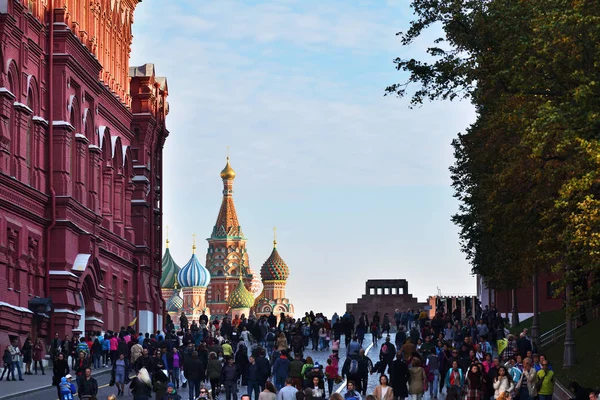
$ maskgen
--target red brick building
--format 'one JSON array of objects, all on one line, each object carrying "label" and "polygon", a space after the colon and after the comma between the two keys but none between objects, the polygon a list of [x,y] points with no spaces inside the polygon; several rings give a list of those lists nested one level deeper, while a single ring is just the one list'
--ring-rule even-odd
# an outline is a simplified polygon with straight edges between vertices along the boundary
[{"label": "red brick building", "polygon": [[[168,132],[164,124],[168,111],[166,78],[155,77],[153,64],[129,68],[129,60],[133,14],[139,0],[0,0],[0,309],[0,344],[5,344],[10,336],[46,336],[54,332],[62,334],[78,331],[118,329],[136,319],[140,331],[150,331],[161,327],[164,303],[160,293],[162,226],[162,151]],[[36,303],[43,303],[50,298],[53,305],[52,311],[34,307]]]}]

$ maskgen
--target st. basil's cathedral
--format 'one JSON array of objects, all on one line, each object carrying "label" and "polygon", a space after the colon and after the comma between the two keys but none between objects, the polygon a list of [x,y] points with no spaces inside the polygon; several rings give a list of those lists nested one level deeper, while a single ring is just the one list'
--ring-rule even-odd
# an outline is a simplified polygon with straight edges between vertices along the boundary
[{"label": "st. basil's cathedral", "polygon": [[289,317],[294,315],[294,307],[286,296],[285,288],[289,272],[288,266],[278,253],[276,240],[273,241],[273,249],[271,254],[261,267],[260,276],[251,269],[246,244],[246,240],[237,216],[233,198],[233,185],[236,174],[227,158],[227,163],[220,175],[223,182],[223,198],[216,222],[208,242],[205,267],[201,265],[196,255],[195,237],[190,259],[183,267],[179,267],[170,253],[168,237],[162,263],[161,290],[166,303],[166,310],[176,324],[182,311],[190,321],[197,321],[202,314],[213,317],[254,315],[258,317],[272,313],[279,317],[282,313]]}]

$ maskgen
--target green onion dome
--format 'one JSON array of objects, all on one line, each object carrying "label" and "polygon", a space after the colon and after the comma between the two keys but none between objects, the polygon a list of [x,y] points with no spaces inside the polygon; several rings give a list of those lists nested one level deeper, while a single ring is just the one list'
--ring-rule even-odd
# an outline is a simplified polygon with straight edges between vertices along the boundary
[{"label": "green onion dome", "polygon": [[181,269],[174,260],[171,255],[168,246],[162,259],[162,273],[160,283],[161,288],[169,289],[173,289],[175,284],[177,275]]},{"label": "green onion dome", "polygon": [[238,285],[229,295],[227,299],[227,303],[230,308],[235,309],[245,308],[249,308],[253,307],[255,299],[253,294],[246,288],[240,276],[240,279]]}]

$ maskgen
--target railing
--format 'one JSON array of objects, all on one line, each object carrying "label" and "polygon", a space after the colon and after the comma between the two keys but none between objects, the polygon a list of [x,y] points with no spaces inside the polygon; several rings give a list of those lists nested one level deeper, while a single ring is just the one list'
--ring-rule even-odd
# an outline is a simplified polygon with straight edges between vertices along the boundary
[{"label": "railing", "polygon": [[[545,333],[540,336],[540,347],[544,348],[556,342],[565,336],[566,332],[566,322],[560,325]],[[583,325],[588,321],[598,319],[600,315],[600,304],[599,304],[572,318],[573,329],[577,329],[579,327]]]}]

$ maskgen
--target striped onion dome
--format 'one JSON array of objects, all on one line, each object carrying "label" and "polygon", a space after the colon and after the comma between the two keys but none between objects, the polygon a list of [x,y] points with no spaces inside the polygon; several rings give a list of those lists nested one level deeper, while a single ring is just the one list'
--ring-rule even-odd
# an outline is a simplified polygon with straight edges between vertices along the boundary
[{"label": "striped onion dome", "polygon": [[229,295],[227,299],[227,304],[231,309],[249,308],[253,307],[255,299],[253,294],[246,288],[240,276],[240,278],[238,285]]},{"label": "striped onion dome", "polygon": [[167,300],[166,305],[167,312],[175,313],[179,313],[183,306],[183,300],[179,293],[179,290],[175,290],[172,296]]},{"label": "striped onion dome", "polygon": [[177,279],[178,283],[183,287],[208,287],[211,280],[209,271],[205,267],[201,265],[197,258],[195,254],[193,253],[189,261],[181,270],[178,274]]},{"label": "striped onion dome", "polygon": [[162,259],[162,273],[160,283],[161,288],[169,289],[173,289],[175,285],[176,278],[178,274],[181,269],[171,256],[168,246]]},{"label": "striped onion dome", "polygon": [[281,257],[278,252],[276,248],[276,242],[274,242],[274,247],[272,252],[261,268],[261,276],[263,281],[268,281],[277,280],[281,281],[286,280],[289,276],[289,269],[286,263]]}]

